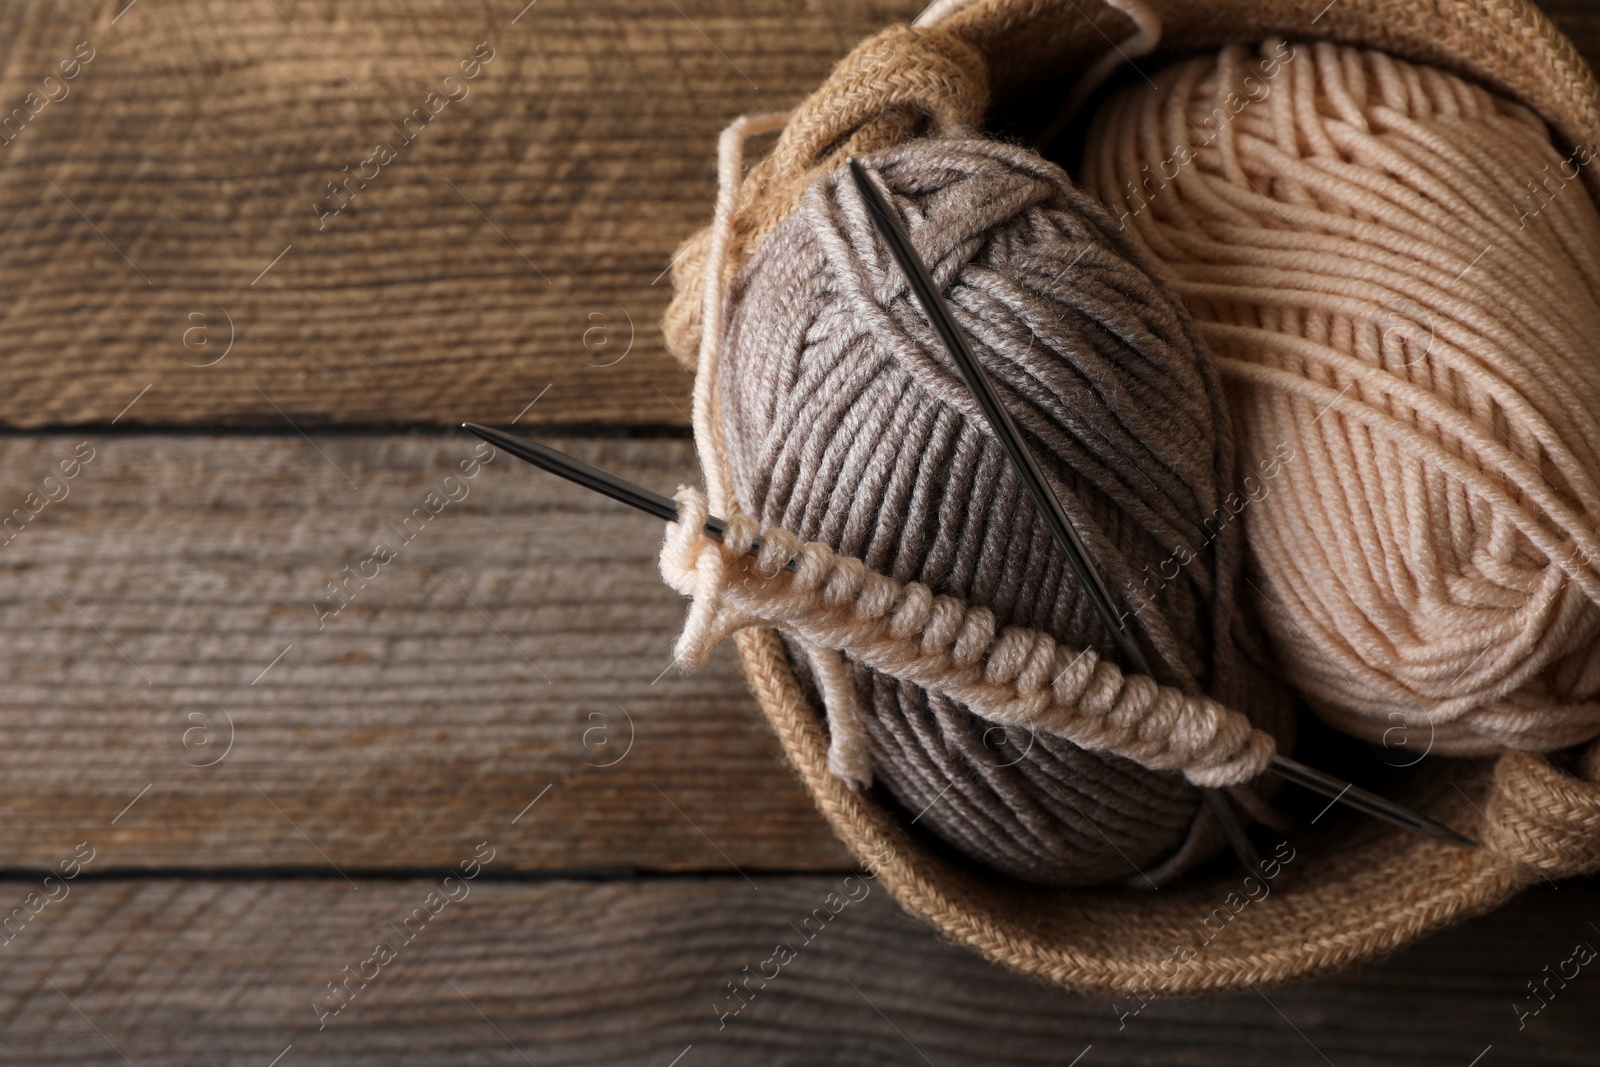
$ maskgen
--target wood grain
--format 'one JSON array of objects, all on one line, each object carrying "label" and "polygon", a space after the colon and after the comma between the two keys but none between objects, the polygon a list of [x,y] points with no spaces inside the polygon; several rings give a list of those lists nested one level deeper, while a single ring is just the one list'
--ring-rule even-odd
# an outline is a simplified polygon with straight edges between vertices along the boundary
[{"label": "wood grain", "polygon": [[[532,422],[560,426],[684,426],[688,379],[662,349],[658,325],[670,284],[660,276],[680,241],[709,218],[715,135],[737,113],[793,105],[859,38],[920,9],[919,0],[852,0],[823,7],[794,0],[543,0],[524,10],[519,0],[395,0],[351,6],[320,0],[109,0],[91,5],[15,4],[0,10],[0,115],[22,104],[82,41],[95,56],[0,149],[0,204],[9,237],[0,253],[8,389],[0,396],[0,426],[108,424],[138,395],[122,424],[220,426],[444,424],[509,418],[528,395],[555,383]],[[407,143],[393,128],[485,41],[496,56]],[[1558,0],[1549,9],[1593,56],[1600,50],[1600,29],[1588,0]],[[336,217],[318,218],[348,168],[372,176]],[[379,142],[395,147],[394,161],[362,168]]]},{"label": "wood grain", "polygon": [[[0,517],[20,506],[85,439],[94,456],[25,527],[0,534],[0,675],[0,867],[44,866],[89,834],[122,866],[403,868],[449,863],[463,843],[493,836],[508,868],[829,869],[847,861],[780,757],[729,649],[697,676],[665,670],[686,603],[662,584],[653,564],[660,524],[502,455],[466,481],[443,482],[478,442],[459,436],[206,437],[61,435],[0,439]],[[665,492],[695,475],[688,441],[566,441],[575,454]],[[347,585],[348,607],[320,621],[315,604],[338,605],[325,584],[349,567],[377,576],[363,587]],[[403,525],[432,491],[445,503],[435,518]],[[392,563],[363,565],[380,542],[398,551]]]},{"label": "wood grain", "polygon": [[[659,347],[671,251],[709,212],[715,134],[734,113],[792,103],[856,40],[919,2],[565,0],[347,5],[301,0],[113,0],[88,5],[16,4],[1,9],[0,116],[86,39],[97,57],[1,151],[4,426],[249,427],[274,436],[36,435],[0,438],[0,519],[49,491],[45,478],[87,438],[96,457],[23,527],[0,542],[0,916],[41,886],[39,873],[90,840],[97,856],[68,897],[0,937],[0,1064],[746,1064],[1413,1064],[1591,1064],[1600,1029],[1589,969],[1520,1032],[1512,1005],[1580,939],[1600,945],[1600,886],[1565,882],[1369,969],[1314,985],[1200,1002],[1156,1002],[1120,1027],[1116,1010],[1002,973],[908,919],[873,885],[721,1030],[714,1005],[841,884],[847,860],[785,768],[728,654],[698,677],[661,677],[683,606],[654,576],[655,524],[500,458],[320,630],[313,606],[472,451],[466,438],[316,430],[510,418],[549,385],[523,424],[599,429],[684,426],[688,381]],[[497,58],[346,210],[318,230],[314,199],[484,39]],[[310,1001],[346,966],[358,964],[480,840],[497,849],[488,870],[320,1033]],[[685,440],[567,441],[577,454],[664,490],[696,474]],[[1600,54],[1600,11],[1588,0],[1545,5],[1592,58]],[[513,875],[580,869],[589,879]]]},{"label": "wood grain", "polygon": [[[662,349],[658,325],[671,284],[661,277],[679,242],[710,219],[716,134],[740,112],[793,106],[858,39],[919,9],[918,0],[854,0],[822,6],[797,0],[467,0],[394,0],[350,5],[321,0],[108,0],[87,4],[10,3],[0,10],[0,116],[21,105],[82,41],[94,57],[54,92],[0,149],[6,379],[0,425],[108,424],[146,384],[152,387],[123,423],[283,426],[279,407],[303,425],[505,420],[548,381],[556,384],[536,421],[546,424],[685,424],[687,379]],[[396,128],[418,106],[438,111],[407,141]],[[355,172],[371,181],[351,184],[339,215],[319,217],[340,203],[327,189]],[[466,82],[458,69],[485,42],[494,57]],[[396,158],[360,166],[384,142]]]},{"label": "wood grain", "polygon": [[[1586,968],[1519,1032],[1512,1004],[1529,996],[1522,984],[1570,956],[1576,942],[1600,943],[1590,924],[1600,899],[1594,886],[1535,891],[1516,904],[1370,969],[1316,984],[1201,1001],[1157,1001],[1123,1020],[1111,1002],[1076,997],[994,969],[909,920],[877,885],[840,876],[678,878],[640,882],[492,883],[482,874],[404,941],[395,928],[441,886],[440,879],[372,882],[80,879],[15,935],[0,979],[5,1033],[0,1064],[137,1065],[141,1067],[236,1064],[265,1067],[292,1045],[282,1065],[502,1064],[785,1065],[1140,1064],[1185,1065],[1396,1064],[1465,1067],[1492,1045],[1480,1064],[1592,1065],[1600,1021],[1593,1009],[1599,977]],[[312,1004],[348,966],[372,976],[320,1030]],[[745,970],[769,975],[736,1015],[727,983],[745,980]],[[397,955],[388,963],[362,965],[386,938]],[[0,893],[21,902],[31,885],[7,880]],[[780,942],[795,953],[785,964],[768,963]]]}]

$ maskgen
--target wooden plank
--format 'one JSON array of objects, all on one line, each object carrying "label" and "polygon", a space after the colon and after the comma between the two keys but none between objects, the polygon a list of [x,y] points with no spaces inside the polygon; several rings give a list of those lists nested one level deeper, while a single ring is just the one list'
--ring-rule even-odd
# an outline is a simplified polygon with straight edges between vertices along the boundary
[{"label": "wooden plank", "polygon": [[[455,902],[444,903],[442,878],[392,882],[78,879],[16,932],[0,980],[7,1040],[0,1044],[0,1064],[211,1065],[288,1065],[606,1064],[702,1067],[724,1064],[1005,1064],[1336,1065],[1590,1064],[1600,1031],[1594,965],[1585,968],[1519,1031],[1513,1003],[1531,998],[1524,986],[1569,958],[1577,942],[1600,943],[1589,920],[1600,911],[1600,892],[1593,884],[1535,891],[1514,905],[1367,970],[1310,985],[1197,1001],[1156,1001],[1128,1017],[1133,1005],[1073,996],[993,968],[913,923],[871,881],[831,877],[681,878],[636,882],[450,883]],[[348,968],[365,972],[341,1003],[327,989]],[[7,881],[0,893],[20,904],[35,883]],[[728,992],[731,981],[752,992],[744,1002]],[[400,929],[406,915],[438,913]],[[116,862],[110,847],[91,864]],[[374,958],[383,941],[394,958]]]},{"label": "wooden plank", "polygon": [[[124,424],[282,426],[285,411],[301,425],[434,423],[507,418],[506,401],[555,385],[533,420],[544,425],[685,425],[688,378],[663,352],[658,325],[670,285],[660,276],[679,242],[710,216],[715,134],[737,113],[793,106],[859,38],[918,11],[921,0],[857,0],[829,5],[640,0],[487,0],[364,5],[357,15],[327,0],[181,0],[9,6],[0,11],[0,37],[9,43],[0,76],[0,116],[18,114],[0,146],[0,202],[9,238],[0,254],[7,389],[0,397],[0,426],[108,423],[139,395]],[[1600,32],[1586,0],[1561,0],[1550,7],[1594,56]],[[401,133],[396,127],[419,106],[430,118]],[[464,61],[478,76],[445,86]]]},{"label": "wooden plank", "polygon": [[[108,424],[141,389],[151,386],[125,423],[282,426],[280,408],[305,425],[506,419],[505,402],[556,384],[536,418],[544,424],[685,424],[687,379],[662,348],[658,325],[671,284],[660,276],[680,242],[709,219],[714,191],[714,144],[723,125],[745,111],[793,106],[859,38],[919,10],[918,0],[856,0],[828,5],[654,0],[418,0],[352,7],[326,0],[106,2],[85,5],[17,4],[0,7],[0,117],[31,100],[0,143],[0,210],[8,224],[0,271],[6,293],[0,425]],[[87,62],[60,68],[81,41]]]},{"label": "wooden plank", "polygon": [[[465,435],[427,438],[378,435],[315,437],[31,436],[0,440],[0,517],[33,501],[40,514],[0,534],[0,634],[0,869],[45,865],[89,832],[131,866],[333,865],[350,870],[447,864],[464,842],[493,836],[508,868],[807,869],[838,867],[847,859],[786,767],[728,649],[700,675],[663,674],[687,603],[662,584],[654,566],[659,524],[504,456],[446,482],[478,444]],[[565,441],[575,454],[665,491],[697,475],[687,440]],[[342,581],[349,606],[339,607],[327,583]],[[59,464],[94,451],[62,481]],[[396,553],[387,564],[373,560],[379,544]]]}]

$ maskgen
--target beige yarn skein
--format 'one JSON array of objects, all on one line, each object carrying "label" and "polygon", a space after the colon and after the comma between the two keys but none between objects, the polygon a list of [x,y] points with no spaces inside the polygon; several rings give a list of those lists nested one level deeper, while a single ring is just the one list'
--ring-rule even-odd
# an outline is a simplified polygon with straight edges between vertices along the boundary
[{"label": "beige yarn skein", "polygon": [[1350,46],[1269,42],[1253,55],[1237,46],[1175,66],[1114,96],[1094,118],[1086,145],[1085,181],[1153,256],[1196,317],[1228,383],[1246,471],[1269,454],[1290,455],[1279,478],[1244,513],[1258,605],[1287,676],[1334,726],[1372,741],[1445,754],[1557,749],[1600,735],[1600,532],[1600,299],[1600,214],[1576,177],[1594,152],[1559,152],[1538,116],[1455,76]]}]

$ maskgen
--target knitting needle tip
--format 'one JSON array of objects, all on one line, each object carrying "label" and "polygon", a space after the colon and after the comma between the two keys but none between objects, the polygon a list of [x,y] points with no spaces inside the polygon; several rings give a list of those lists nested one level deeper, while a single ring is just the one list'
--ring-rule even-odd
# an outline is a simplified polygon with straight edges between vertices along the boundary
[{"label": "knitting needle tip", "polygon": [[670,498],[627,481],[541,443],[471,422],[462,422],[462,427],[485,441],[549,472],[669,522],[677,520],[677,503]]},{"label": "knitting needle tip", "polygon": [[1268,765],[1268,772],[1369,815],[1410,831],[1465,847],[1477,848],[1478,842],[1427,816],[1285,756],[1275,755]]},{"label": "knitting needle tip", "polygon": [[[560,477],[667,522],[678,522],[678,508],[675,500],[586,463],[547,445],[472,422],[462,422],[461,427],[478,437],[513,455]],[[724,519],[712,515],[704,524],[705,533],[715,540],[722,541],[727,525]],[[747,554],[758,555],[762,543],[757,538]],[[794,572],[797,565],[793,558],[783,565],[784,570]]]}]

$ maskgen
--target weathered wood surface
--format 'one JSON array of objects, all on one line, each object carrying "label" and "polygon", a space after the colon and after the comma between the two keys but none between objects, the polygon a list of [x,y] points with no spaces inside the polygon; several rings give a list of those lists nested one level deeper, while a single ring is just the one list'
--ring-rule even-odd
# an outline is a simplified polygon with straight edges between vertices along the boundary
[{"label": "weathered wood surface", "polygon": [[[687,378],[663,350],[658,324],[670,284],[660,276],[680,241],[710,217],[715,134],[737,113],[793,105],[862,36],[919,10],[919,0],[852,0],[831,4],[654,0],[481,0],[338,4],[327,1],[107,0],[86,5],[14,4],[0,8],[0,115],[13,113],[82,41],[95,57],[52,92],[0,150],[0,214],[7,220],[0,272],[6,291],[0,426],[108,423],[148,386],[124,424],[284,427],[284,411],[300,425],[432,423],[509,418],[513,400],[556,382],[533,419],[542,425],[685,425]],[[495,57],[459,86],[408,145],[394,128],[486,41]],[[1589,0],[1559,0],[1548,6],[1593,56],[1600,51],[1600,23]],[[353,172],[360,181],[337,216],[318,217],[342,202],[327,189]],[[363,166],[380,142],[392,144],[395,159]]]},{"label": "weathered wood surface", "polygon": [[[441,886],[440,880],[359,881],[80,880],[15,934],[0,974],[4,1064],[168,1065],[289,1065],[584,1064],[702,1067],[724,1064],[866,1065],[1065,1064],[1258,1065],[1592,1065],[1600,1028],[1594,967],[1585,968],[1519,1031],[1514,1002],[1532,1002],[1524,984],[1567,959],[1578,941],[1596,944],[1594,891],[1544,890],[1375,968],[1311,985],[1198,1001],[1158,1001],[1120,1020],[1137,1005],[1076,997],[992,968],[909,920],[874,883],[827,876],[676,878],[629,882],[490,883],[483,874],[425,922],[395,930]],[[319,1033],[314,1000],[338,1009],[326,986],[348,967],[369,976]],[[739,1009],[726,984],[745,981],[746,969],[771,976]],[[22,902],[31,884],[0,882],[0,903]],[[396,958],[365,963],[386,938]],[[109,847],[91,865],[116,862]],[[794,952],[777,963],[779,942]]]},{"label": "weathered wood surface", "polygon": [[[469,480],[443,481],[478,445],[464,434],[450,437],[349,436],[313,437],[36,436],[0,439],[0,505],[8,515],[87,439],[94,456],[21,531],[0,533],[0,843],[0,869],[45,865],[86,834],[113,847],[119,865],[205,868],[272,865],[402,868],[449,863],[463,842],[494,836],[506,867],[692,869],[839,867],[846,858],[785,766],[729,650],[699,675],[664,674],[687,603],[662,584],[654,566],[661,525],[501,454]],[[666,492],[695,475],[689,441],[565,441],[575,454]],[[376,575],[338,614],[318,620],[345,568]],[[411,517],[433,491],[444,506],[426,525]],[[364,564],[381,542],[398,552],[392,563]],[[513,831],[507,824],[548,787]]]},{"label": "weathered wood surface", "polygon": [[[687,0],[425,0],[348,4],[319,0],[105,0],[86,4],[11,3],[0,8],[0,116],[38,94],[0,150],[0,212],[7,235],[0,261],[6,297],[0,425],[106,424],[147,384],[152,386],[128,420],[152,424],[282,426],[275,404],[304,424],[506,420],[505,400],[557,382],[537,418],[545,424],[681,424],[687,381],[662,347],[657,325],[671,285],[661,276],[680,241],[710,218],[716,134],[734,115],[795,104],[860,37],[919,10],[918,0],[857,0],[828,4]],[[92,58],[64,82],[57,65],[82,41]],[[492,57],[466,82],[458,68],[483,46]],[[330,189],[355,172],[343,209]],[[387,142],[395,158],[361,165]],[[419,106],[431,118],[396,129]]]},{"label": "weathered wood surface", "polygon": [[[1514,1006],[1583,939],[1600,946],[1600,888],[1565,882],[1370,969],[1301,988],[1147,1007],[1119,1031],[1116,1010],[997,971],[903,916],[874,885],[721,1031],[713,1005],[839,884],[847,860],[785,768],[728,654],[697,678],[662,677],[683,606],[654,576],[658,525],[501,458],[321,630],[312,605],[344,567],[357,565],[473,447],[467,438],[294,434],[294,426],[507,421],[550,384],[522,425],[682,427],[687,383],[658,342],[671,251],[709,212],[713,139],[732,114],[793,102],[859,37],[921,5],[892,0],[834,5],[551,1],[395,4],[384,13],[308,0],[113,0],[91,5],[20,4],[1,9],[0,116],[86,39],[97,55],[0,153],[0,278],[7,278],[0,426],[87,424],[273,428],[275,436],[90,435],[96,457],[21,531],[0,544],[0,915],[24,902],[81,840],[97,849],[89,873],[0,945],[0,1064],[434,1064],[1003,1063],[1320,1064],[1592,1064],[1600,1033],[1592,967],[1519,1032]],[[444,868],[487,839],[497,855],[466,901],[450,905],[320,1034],[310,1001],[439,884],[368,873]],[[318,231],[313,196],[487,38],[497,57],[347,209]],[[581,456],[664,490],[695,474],[687,441],[568,441]],[[84,435],[0,437],[0,518],[23,502]],[[1600,53],[1600,10],[1589,0],[1546,4],[1592,58]],[[497,880],[508,872],[597,869],[595,880]],[[621,877],[621,867],[717,876]],[[106,876],[155,866],[157,877]]]}]

